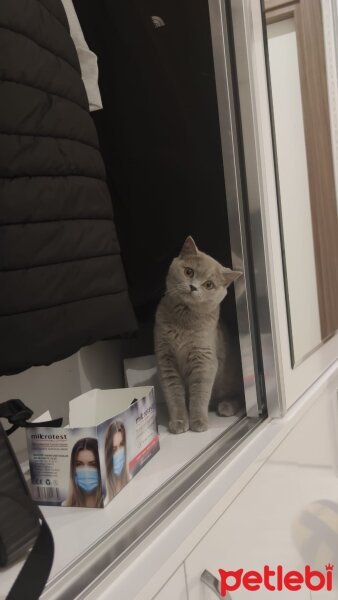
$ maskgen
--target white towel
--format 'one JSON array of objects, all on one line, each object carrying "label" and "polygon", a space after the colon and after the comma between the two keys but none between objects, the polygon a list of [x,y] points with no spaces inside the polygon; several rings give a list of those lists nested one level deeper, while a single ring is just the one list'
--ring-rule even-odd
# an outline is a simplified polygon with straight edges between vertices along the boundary
[{"label": "white towel", "polygon": [[96,55],[89,49],[84,37],[72,0],[62,0],[69,24],[71,36],[75,45],[80,63],[82,78],[87,94],[89,105],[89,110],[92,111],[98,110],[103,108],[98,82],[98,68]]}]

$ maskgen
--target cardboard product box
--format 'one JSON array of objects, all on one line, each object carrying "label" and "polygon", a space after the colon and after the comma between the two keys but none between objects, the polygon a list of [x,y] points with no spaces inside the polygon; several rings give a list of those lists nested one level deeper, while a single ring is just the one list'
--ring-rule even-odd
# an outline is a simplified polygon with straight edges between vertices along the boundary
[{"label": "cardboard product box", "polygon": [[122,389],[92,390],[70,401],[69,426],[60,428],[35,427],[26,429],[31,479],[31,492],[34,499],[40,504],[48,505],[102,508],[134,477],[159,449],[159,437],[156,418],[156,407],[153,386],[146,386]]}]

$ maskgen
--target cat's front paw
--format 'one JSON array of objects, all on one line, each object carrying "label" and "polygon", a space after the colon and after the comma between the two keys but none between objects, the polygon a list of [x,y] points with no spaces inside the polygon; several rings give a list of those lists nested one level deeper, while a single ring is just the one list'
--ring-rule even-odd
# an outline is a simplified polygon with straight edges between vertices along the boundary
[{"label": "cat's front paw", "polygon": [[218,406],[217,407],[217,411],[220,417],[221,416],[228,417],[233,416],[239,411],[242,405],[241,401],[236,399],[237,400],[230,401],[226,400],[219,402]]},{"label": "cat's front paw", "polygon": [[190,429],[193,431],[198,432],[202,432],[207,430],[208,428],[208,421],[204,419],[192,419],[190,422]]},{"label": "cat's front paw", "polygon": [[189,424],[187,420],[171,420],[173,421],[169,421],[169,431],[174,434],[180,434],[186,432],[189,428]]}]

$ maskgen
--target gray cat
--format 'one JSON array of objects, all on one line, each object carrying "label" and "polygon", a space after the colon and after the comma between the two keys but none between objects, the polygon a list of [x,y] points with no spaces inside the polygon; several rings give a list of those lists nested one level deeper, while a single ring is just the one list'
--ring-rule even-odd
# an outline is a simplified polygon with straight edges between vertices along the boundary
[{"label": "gray cat", "polygon": [[208,429],[208,408],[215,408],[221,416],[231,416],[239,410],[243,401],[239,394],[242,377],[240,363],[236,349],[220,320],[220,305],[227,293],[227,287],[242,274],[226,268],[206,254],[198,250],[192,238],[188,236],[179,256],[172,261],[166,281],[166,292],[157,309],[155,327],[155,349],[161,383],[169,411],[169,430],[176,434],[183,433],[189,429],[200,432]]}]

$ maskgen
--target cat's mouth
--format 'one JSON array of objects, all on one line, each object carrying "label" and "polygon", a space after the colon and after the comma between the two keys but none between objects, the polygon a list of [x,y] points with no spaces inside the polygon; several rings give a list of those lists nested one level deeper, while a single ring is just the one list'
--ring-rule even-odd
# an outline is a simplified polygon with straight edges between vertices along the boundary
[{"label": "cat's mouth", "polygon": [[187,290],[185,294],[188,298],[190,300],[194,302],[199,302],[200,300],[200,295],[197,290]]}]

